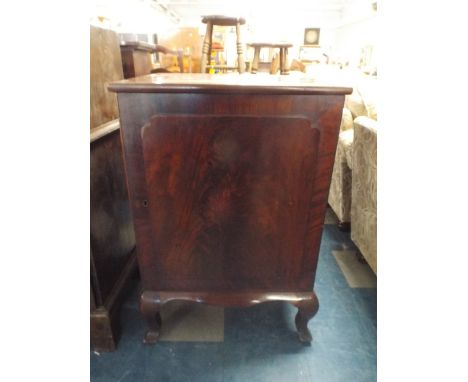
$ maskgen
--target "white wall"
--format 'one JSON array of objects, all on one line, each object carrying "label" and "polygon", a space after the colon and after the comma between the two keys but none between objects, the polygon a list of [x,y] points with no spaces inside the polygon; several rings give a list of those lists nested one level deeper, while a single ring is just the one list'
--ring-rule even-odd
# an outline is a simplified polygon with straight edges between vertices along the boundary
[{"label": "white wall", "polygon": [[[170,31],[178,26],[155,5],[148,1],[126,0],[95,0],[94,6],[91,17],[91,23],[95,25],[106,24],[105,26],[114,30],[120,33],[128,33],[149,34],[158,33],[162,31]],[[105,17],[107,20],[103,23],[99,21],[98,17]]]},{"label": "white wall", "polygon": [[[304,29],[310,27],[321,27],[320,44],[323,52],[329,54],[332,59],[341,59],[349,62],[353,67],[358,65],[363,47],[377,44],[377,20],[371,4],[376,0],[346,0],[346,9],[340,10],[336,7],[306,8],[302,10],[292,6],[279,6],[279,4],[262,1],[246,0],[243,14],[247,22],[242,28],[242,39],[244,43],[258,41],[274,42],[279,41],[286,41],[295,45],[289,51],[289,59],[298,58],[299,48],[303,45]],[[182,8],[185,12],[185,16],[178,25],[153,2],[149,0],[95,0],[95,7],[92,14],[92,19],[97,20],[97,16],[103,16],[108,19],[106,27],[110,27],[120,33],[134,33],[149,34],[156,33],[162,38],[169,38],[179,27],[188,26],[198,27],[200,34],[204,36],[206,25],[201,23],[200,15],[203,10],[189,7],[179,8],[179,15]],[[226,45],[228,58],[235,60],[235,33],[228,33],[228,40]],[[247,50],[246,55],[247,60],[252,58],[253,50]]]},{"label": "white wall", "polygon": [[332,59],[337,59],[343,62],[348,61],[350,66],[357,67],[361,57],[362,49],[368,46],[372,46],[374,51],[373,57],[375,58],[376,49],[378,45],[378,13],[372,10],[371,1],[358,1],[353,7],[352,3],[343,15],[342,19],[333,30],[332,48]]}]

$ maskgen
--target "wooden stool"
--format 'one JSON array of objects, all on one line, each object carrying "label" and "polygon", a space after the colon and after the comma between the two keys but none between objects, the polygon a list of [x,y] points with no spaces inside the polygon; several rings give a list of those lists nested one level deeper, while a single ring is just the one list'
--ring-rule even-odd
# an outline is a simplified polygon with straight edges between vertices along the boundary
[{"label": "wooden stool", "polygon": [[[286,67],[287,59],[288,48],[293,46],[293,44],[287,43],[251,43],[247,45],[255,48],[253,63],[252,62],[251,72],[256,73],[258,69],[258,65],[260,56],[260,52],[261,48],[280,48],[280,74],[283,75],[289,74],[288,68]],[[272,69],[269,73],[274,74]]]},{"label": "wooden stool", "polygon": [[201,73],[206,73],[207,67],[213,67],[207,63],[211,56],[212,41],[213,25],[224,26],[235,26],[236,28],[237,41],[238,69],[239,73],[243,73],[245,70],[245,64],[243,55],[242,46],[240,35],[240,25],[246,24],[244,18],[229,17],[216,15],[211,15],[209,16],[203,16],[202,21],[203,23],[207,24],[206,34],[205,34],[202,51],[201,66]]}]

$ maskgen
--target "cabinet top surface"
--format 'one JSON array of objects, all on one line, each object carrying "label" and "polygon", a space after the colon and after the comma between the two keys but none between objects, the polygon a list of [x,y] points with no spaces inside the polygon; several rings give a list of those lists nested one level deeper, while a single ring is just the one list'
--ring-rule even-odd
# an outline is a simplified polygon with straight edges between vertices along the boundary
[{"label": "cabinet top surface", "polygon": [[120,47],[123,48],[133,49],[138,50],[151,51],[151,52],[155,51],[156,47],[157,46],[153,44],[140,41],[121,41],[120,43]]},{"label": "cabinet top surface", "polygon": [[169,74],[152,74],[115,82],[109,85],[109,90],[114,92],[145,93],[234,93],[261,94],[313,94],[338,95],[351,94],[353,88],[340,85],[337,80],[324,82],[304,75],[281,75],[283,76],[244,73],[220,74],[203,74],[199,73],[185,74],[173,73]]}]

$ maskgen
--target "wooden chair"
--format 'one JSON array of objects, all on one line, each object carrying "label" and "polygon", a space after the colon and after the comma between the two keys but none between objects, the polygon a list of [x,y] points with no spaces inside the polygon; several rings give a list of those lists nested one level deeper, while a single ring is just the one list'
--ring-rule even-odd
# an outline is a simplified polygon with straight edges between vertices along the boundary
[{"label": "wooden chair", "polygon": [[237,48],[238,64],[237,69],[239,73],[245,72],[245,64],[240,34],[240,25],[245,24],[245,18],[230,17],[215,15],[211,15],[209,16],[203,16],[202,21],[203,23],[207,24],[206,32],[203,44],[201,63],[201,73],[206,73],[206,68],[218,68],[218,65],[210,65],[208,60],[211,58],[212,42],[213,26],[235,26],[236,30],[237,42],[236,41]]},{"label": "wooden chair", "polygon": [[[168,48],[161,45],[156,45],[156,47],[154,51],[156,53],[161,53],[169,55],[173,55],[177,56],[177,66],[179,70],[179,73],[184,73],[183,58],[183,51],[179,49],[177,50],[172,50]],[[156,68],[151,70],[151,73],[167,73],[178,72],[172,67],[162,67],[160,68]]]}]

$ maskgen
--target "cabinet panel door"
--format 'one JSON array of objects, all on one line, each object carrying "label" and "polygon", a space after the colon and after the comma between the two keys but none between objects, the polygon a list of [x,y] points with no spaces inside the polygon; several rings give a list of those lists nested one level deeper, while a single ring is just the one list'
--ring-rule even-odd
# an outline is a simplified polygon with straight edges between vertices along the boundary
[{"label": "cabinet panel door", "polygon": [[313,194],[320,132],[304,117],[209,115],[159,115],[153,117],[141,130],[147,200],[140,201],[149,211],[147,223],[151,230],[152,250],[138,259],[155,284],[150,286],[156,290],[199,290],[215,288],[222,290],[285,290],[301,277],[306,245],[306,232]]}]

